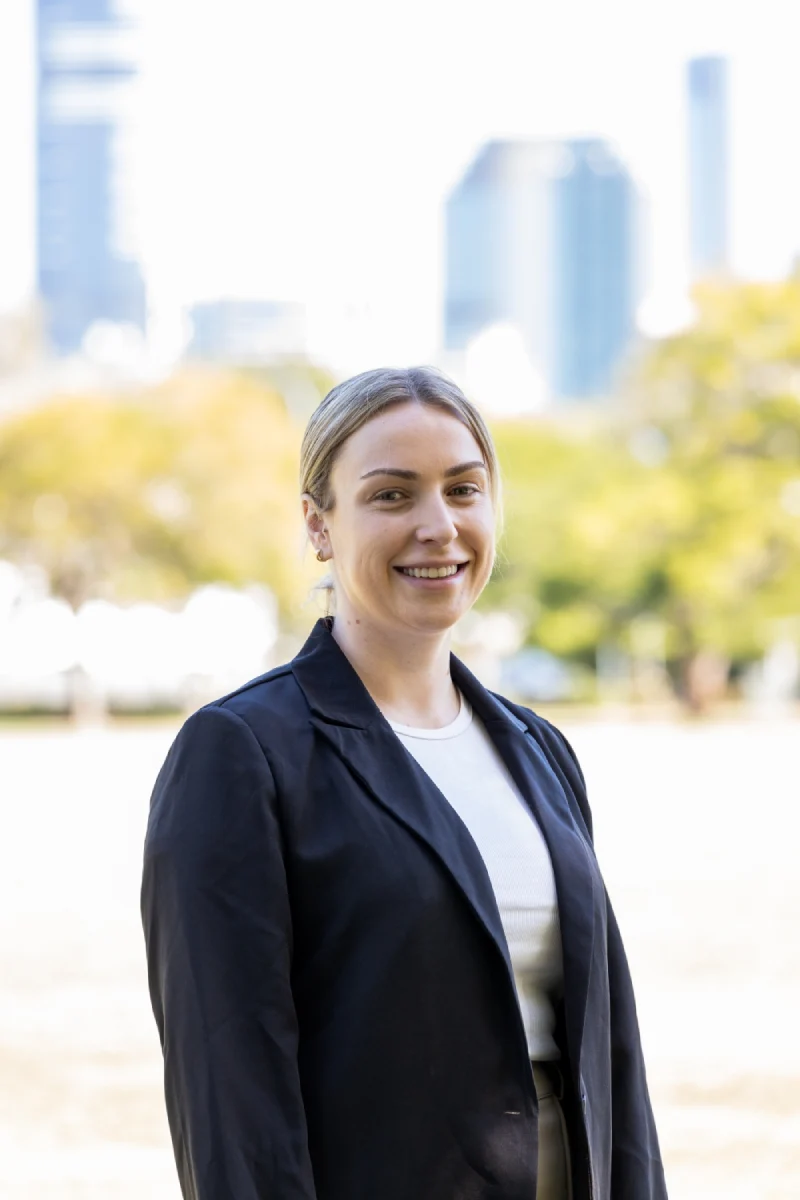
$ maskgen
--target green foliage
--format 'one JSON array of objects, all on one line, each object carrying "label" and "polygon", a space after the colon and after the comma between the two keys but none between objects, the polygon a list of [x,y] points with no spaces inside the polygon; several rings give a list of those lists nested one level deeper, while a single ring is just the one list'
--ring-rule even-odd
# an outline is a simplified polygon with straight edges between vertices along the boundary
[{"label": "green foliage", "polygon": [[673,487],[680,506],[676,521],[661,531],[665,590],[658,609],[668,622],[674,652],[687,655],[706,645],[740,659],[755,656],[769,643],[774,618],[794,616],[800,609],[800,502],[791,498],[800,486],[800,278],[773,285],[708,286],[696,292],[698,319],[690,330],[657,346],[645,361],[630,398],[629,428],[655,430],[666,448],[664,459],[653,475]]},{"label": "green foliage", "polygon": [[[497,570],[481,602],[484,608],[503,607],[522,613],[528,641],[591,666],[599,646],[662,645],[669,660],[684,666],[706,648],[741,662],[759,655],[772,639],[776,621],[800,613],[800,277],[777,285],[708,286],[696,292],[697,321],[683,333],[644,349],[616,405],[593,415],[555,412],[549,420],[498,421],[494,430],[504,475],[505,529]],[[183,595],[200,581],[265,582],[277,592],[285,617],[296,614],[307,583],[300,565],[301,530],[297,492],[297,461],[302,425],[331,381],[298,362],[269,373],[183,375],[135,399],[90,397],[57,400],[0,424],[0,556],[44,565],[57,592],[76,604],[89,595],[163,598]]]},{"label": "green foliage", "polygon": [[486,604],[514,605],[529,620],[529,639],[559,654],[591,660],[599,643],[625,644],[632,621],[655,617],[664,628],[667,656],[683,662],[705,647],[744,661],[759,654],[771,640],[774,620],[800,612],[800,279],[781,284],[708,287],[696,293],[698,320],[692,328],[649,349],[629,382],[624,402],[590,432],[568,421],[559,427],[530,422],[502,423],[494,430],[507,481],[505,559],[486,594]]},{"label": "green foliage", "polygon": [[297,547],[296,483],[298,432],[278,394],[241,377],[180,376],[164,387],[136,399],[62,398],[9,420],[0,429],[0,554],[20,562],[33,561],[47,569],[54,591],[76,605],[89,596],[162,599],[184,595],[194,584],[215,580],[238,583],[256,580],[272,586],[285,608],[293,604],[296,586],[292,566]]}]

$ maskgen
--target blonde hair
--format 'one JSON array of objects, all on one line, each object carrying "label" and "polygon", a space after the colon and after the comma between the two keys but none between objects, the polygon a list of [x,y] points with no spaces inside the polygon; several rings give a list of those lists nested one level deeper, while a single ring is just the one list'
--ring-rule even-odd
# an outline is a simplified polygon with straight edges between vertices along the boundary
[{"label": "blonde hair", "polygon": [[330,511],[334,502],[330,484],[332,470],[339,451],[349,437],[368,421],[389,407],[397,404],[411,402],[438,408],[453,415],[470,430],[482,453],[488,472],[493,505],[499,511],[501,490],[499,466],[491,434],[477,409],[456,384],[435,367],[423,366],[404,369],[381,368],[364,372],[343,382],[332,389],[312,414],[303,436],[300,458],[300,481],[301,493],[310,495],[320,511]]},{"label": "blonde hair", "polygon": [[[469,429],[480,449],[488,472],[491,498],[499,522],[502,510],[500,469],[492,437],[479,411],[454,382],[438,369],[426,365],[404,369],[380,368],[364,372],[340,383],[330,391],[310,417],[302,441],[300,457],[300,493],[309,495],[320,512],[330,511],[335,506],[330,477],[338,454],[346,441],[367,422],[391,406],[409,402],[437,408],[449,413]],[[313,589],[333,592],[333,578],[329,574]]]}]

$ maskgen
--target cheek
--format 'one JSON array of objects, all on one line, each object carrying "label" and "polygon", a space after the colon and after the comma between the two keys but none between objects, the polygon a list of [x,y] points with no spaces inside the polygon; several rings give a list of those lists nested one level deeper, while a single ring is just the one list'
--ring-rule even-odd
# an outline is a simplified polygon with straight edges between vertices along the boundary
[{"label": "cheek", "polygon": [[481,558],[481,565],[480,580],[482,585],[489,581],[493,569],[496,549],[496,538],[494,524],[490,522],[482,526],[479,533],[479,542]]},{"label": "cheek", "polygon": [[476,549],[483,555],[493,558],[495,542],[495,522],[492,512],[476,514],[474,519],[470,524],[469,530],[464,532],[471,538]]},{"label": "cheek", "polygon": [[399,540],[396,524],[389,521],[382,515],[377,515],[374,519],[365,521],[361,526],[358,539],[354,547],[354,557],[352,561],[352,568],[355,573],[364,576],[385,575],[387,562],[399,552]]},{"label": "cheek", "polygon": [[409,530],[403,521],[398,519],[397,515],[388,518],[385,514],[377,514],[364,528],[364,547],[365,557],[378,561],[383,561],[397,554],[408,541],[409,535]]}]

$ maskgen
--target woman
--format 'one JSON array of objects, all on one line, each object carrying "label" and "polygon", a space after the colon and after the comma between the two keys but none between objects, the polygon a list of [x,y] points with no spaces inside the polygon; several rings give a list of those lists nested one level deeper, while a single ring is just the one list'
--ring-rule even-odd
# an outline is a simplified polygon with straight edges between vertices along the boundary
[{"label": "woman", "polygon": [[480,416],[455,385],[433,369],[369,371],[336,387],[313,414],[304,437],[301,469],[304,519],[317,558],[331,565],[336,617],[319,621],[297,658],[192,715],[174,743],[155,787],[146,842],[142,900],[152,1002],[164,1052],[167,1109],[183,1195],[194,1200],[663,1200],[666,1195],[625,955],[592,848],[591,820],[579,765],[563,736],[537,715],[487,691],[449,651],[450,632],[484,588],[493,566],[500,477],[491,438]]}]

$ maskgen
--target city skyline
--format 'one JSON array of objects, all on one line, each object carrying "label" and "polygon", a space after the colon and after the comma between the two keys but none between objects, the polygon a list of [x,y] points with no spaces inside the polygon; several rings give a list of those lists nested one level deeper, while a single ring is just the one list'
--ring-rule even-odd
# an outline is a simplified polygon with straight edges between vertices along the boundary
[{"label": "city skyline", "polygon": [[[428,356],[439,343],[443,260],[440,211],[445,196],[482,143],[494,137],[601,136],[617,144],[645,196],[653,236],[645,302],[639,316],[649,330],[668,329],[679,317],[689,278],[685,156],[684,75],[686,59],[709,50],[732,55],[732,267],[738,274],[771,278],[786,271],[799,246],[800,168],[786,155],[800,88],[792,66],[787,6],[768,0],[752,15],[716,3],[678,4],[668,14],[613,0],[601,12],[573,1],[535,26],[526,5],[503,2],[488,22],[452,3],[411,4],[387,39],[366,4],[353,2],[266,15],[255,0],[231,0],[224,29],[246,30],[248,37],[223,37],[218,14],[179,0],[164,8],[143,0],[145,29],[137,185],[142,258],[153,299],[153,330],[169,342],[180,308],[222,295],[309,302],[310,339],[318,356],[345,365],[376,359],[400,361]],[[32,90],[29,0],[19,0],[0,15],[0,151],[7,181],[0,224],[0,310],[28,301],[33,283]]]},{"label": "city skyline", "polygon": [[[490,141],[482,147],[446,201],[445,228],[444,352],[463,352],[466,366],[475,345],[492,327],[511,327],[520,338],[537,385],[527,390],[549,400],[589,399],[607,395],[634,333],[638,278],[640,274],[638,197],[627,167],[602,139]],[[507,352],[501,343],[497,358]]]}]

